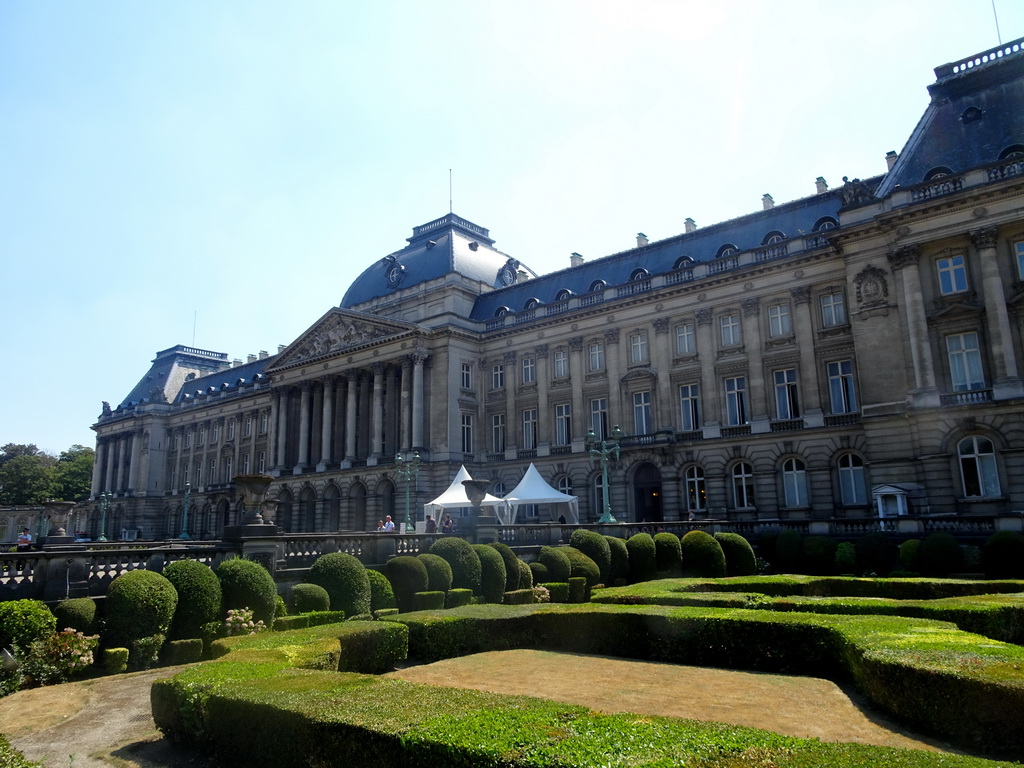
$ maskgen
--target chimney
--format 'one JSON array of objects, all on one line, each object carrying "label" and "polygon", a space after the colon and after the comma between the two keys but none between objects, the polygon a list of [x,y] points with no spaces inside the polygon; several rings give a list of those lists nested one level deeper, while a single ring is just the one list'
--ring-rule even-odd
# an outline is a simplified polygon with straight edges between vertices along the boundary
[{"label": "chimney", "polygon": [[816,187],[816,192],[819,194],[824,193],[828,191],[828,187],[827,183],[823,177],[819,176],[815,181]]},{"label": "chimney", "polygon": [[642,247],[648,245],[649,241],[648,237],[643,233],[641,232],[636,234],[637,243],[637,247]]},{"label": "chimney", "polygon": [[253,354],[249,354],[247,357],[247,363],[252,363],[256,361],[257,360],[257,356]]},{"label": "chimney", "polygon": [[695,221],[689,217],[684,220],[685,233],[690,233],[694,232],[697,228]]},{"label": "chimney", "polygon": [[887,170],[891,170],[895,164],[898,159],[898,154],[894,151],[889,150],[885,157],[887,165]]},{"label": "chimney", "polygon": [[285,349],[286,345],[282,344],[278,345],[277,353],[279,354]]},{"label": "chimney", "polygon": [[767,193],[765,193],[762,198],[762,204],[764,210],[769,210],[774,208],[774,201],[771,195]]},{"label": "chimney", "polygon": [[584,258],[579,253],[573,252],[570,257],[570,267],[576,267],[581,266],[584,262]]},{"label": "chimney", "polygon": [[260,350],[258,354],[259,359],[262,360],[266,359],[270,356],[268,352],[264,350]]},{"label": "chimney", "polygon": [[241,359],[237,359],[237,358],[232,360],[231,366],[232,368],[237,367],[242,365]]}]

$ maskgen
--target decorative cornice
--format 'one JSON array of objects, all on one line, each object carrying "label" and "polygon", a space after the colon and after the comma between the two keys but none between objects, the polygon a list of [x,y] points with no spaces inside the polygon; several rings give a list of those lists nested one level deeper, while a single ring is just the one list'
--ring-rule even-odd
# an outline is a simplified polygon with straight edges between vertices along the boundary
[{"label": "decorative cornice", "polygon": [[998,237],[998,228],[995,226],[987,226],[970,232],[970,237],[976,249],[995,248]]},{"label": "decorative cornice", "polygon": [[901,270],[907,266],[916,265],[921,255],[921,248],[916,243],[898,248],[888,253],[888,261],[893,270]]}]

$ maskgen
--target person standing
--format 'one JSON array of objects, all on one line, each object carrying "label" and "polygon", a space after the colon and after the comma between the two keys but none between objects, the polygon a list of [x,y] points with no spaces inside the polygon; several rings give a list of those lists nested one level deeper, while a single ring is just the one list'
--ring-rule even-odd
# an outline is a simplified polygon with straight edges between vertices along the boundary
[{"label": "person standing", "polygon": [[431,515],[426,515],[425,532],[427,534],[432,534],[436,533],[437,529],[437,524]]},{"label": "person standing", "polygon": [[32,539],[30,529],[26,527],[22,529],[21,533],[17,536],[17,551],[27,551],[31,549]]},{"label": "person standing", "polygon": [[390,515],[385,516],[384,528],[384,532],[393,533],[395,530],[395,525]]}]

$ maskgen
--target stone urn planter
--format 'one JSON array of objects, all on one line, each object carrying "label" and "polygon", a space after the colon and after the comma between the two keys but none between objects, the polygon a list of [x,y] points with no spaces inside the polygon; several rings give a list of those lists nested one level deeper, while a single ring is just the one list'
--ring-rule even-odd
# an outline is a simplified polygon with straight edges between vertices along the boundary
[{"label": "stone urn planter", "polygon": [[48,501],[43,504],[44,510],[49,521],[50,527],[47,536],[48,541],[57,538],[75,538],[66,536],[66,527],[68,518],[76,503],[71,501]]},{"label": "stone urn planter", "polygon": [[244,519],[246,524],[262,524],[264,521],[260,511],[270,484],[274,478],[266,475],[237,475],[232,479],[236,487],[241,493],[243,508],[246,514]]}]

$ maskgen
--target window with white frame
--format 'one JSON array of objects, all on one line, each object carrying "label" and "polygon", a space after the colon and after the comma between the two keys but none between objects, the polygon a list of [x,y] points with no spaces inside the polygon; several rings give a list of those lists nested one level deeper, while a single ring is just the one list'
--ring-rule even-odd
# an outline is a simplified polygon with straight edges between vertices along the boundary
[{"label": "window with white frame", "polygon": [[563,475],[558,478],[556,485],[557,490],[562,493],[568,495],[573,495],[571,478],[567,475]]},{"label": "window with white frame", "polygon": [[985,383],[978,337],[977,332],[968,332],[946,336],[946,345],[953,391],[957,392],[981,389],[985,388]]},{"label": "window with white frame", "polygon": [[646,331],[638,331],[630,334],[630,362],[634,364],[644,363],[648,361],[648,343]]},{"label": "window with white frame", "polygon": [[472,369],[471,364],[463,362],[461,365],[461,388],[465,390],[472,389]]},{"label": "window with white frame", "polygon": [[522,446],[524,450],[533,450],[537,448],[538,435],[537,409],[525,409],[522,413]]},{"label": "window with white frame", "polygon": [[786,507],[808,507],[808,490],[805,464],[801,459],[789,458],[784,461],[782,467],[782,475],[784,491],[784,503]]},{"label": "window with white frame", "polygon": [[260,434],[266,434],[268,430],[269,424],[269,413],[265,411],[260,413],[260,426],[259,428]]},{"label": "window with white frame", "polygon": [[217,483],[218,479],[216,475],[216,459],[210,459],[208,462],[208,482],[212,484],[213,483]]},{"label": "window with white frame", "polygon": [[534,356],[527,356],[521,359],[521,370],[522,376],[521,380],[523,384],[530,384],[536,382],[536,362]]},{"label": "window with white frame", "polygon": [[228,422],[227,431],[227,440],[233,440],[235,436],[235,420],[231,418]]},{"label": "window with white frame", "polygon": [[177,488],[177,466],[172,464],[170,475],[170,486],[173,490]]},{"label": "window with white frame", "polygon": [[733,466],[731,473],[733,503],[735,508],[751,508],[755,506],[754,487],[754,479],[752,466],[746,462],[739,462]]},{"label": "window with white frame", "polygon": [[463,453],[473,453],[473,420],[471,414],[463,413],[461,416],[461,444]]},{"label": "window with white frame", "polygon": [[492,389],[503,389],[505,386],[505,379],[504,364],[496,364],[492,366]]},{"label": "window with white frame", "polygon": [[740,320],[739,315],[735,314],[730,314],[719,317],[721,345],[727,347],[740,345],[742,340]]},{"label": "window with white frame", "polygon": [[559,349],[554,351],[553,360],[553,377],[557,379],[567,378],[569,375],[569,354],[567,350],[563,349]]},{"label": "window with white frame", "polygon": [[219,439],[219,423],[215,422],[211,428],[211,443],[216,444]]},{"label": "window with white frame", "polygon": [[646,435],[653,433],[651,406],[651,391],[642,391],[633,394],[634,434],[639,435]]},{"label": "window with white frame", "polygon": [[231,482],[233,477],[233,462],[231,457],[225,457],[223,461],[224,477],[224,482]]},{"label": "window with white frame", "polygon": [[958,454],[964,494],[965,498],[988,498],[1000,496],[1000,485],[994,447],[992,441],[984,437],[974,436],[961,440],[958,445]]},{"label": "window with white frame", "polygon": [[504,482],[500,481],[496,481],[493,486],[491,494],[499,498],[503,498],[506,494],[506,490]]},{"label": "window with white frame", "polygon": [[696,354],[696,339],[694,323],[691,321],[685,321],[676,326],[676,355],[685,356]]},{"label": "window with white frame", "polygon": [[494,414],[492,417],[491,431],[492,443],[492,453],[503,453],[506,449],[506,421],[505,414]]},{"label": "window with white frame", "polygon": [[603,370],[605,366],[604,351],[604,346],[603,342],[598,341],[588,344],[588,369],[591,371],[598,371]]},{"label": "window with white frame", "polygon": [[243,475],[247,475],[250,474],[250,454],[247,452],[242,455],[241,470]]},{"label": "window with white frame", "polygon": [[598,473],[594,479],[593,492],[593,499],[592,506],[594,519],[596,520],[603,516],[604,512],[604,486],[602,473]]},{"label": "window with white frame", "polygon": [[864,460],[856,454],[848,453],[839,457],[837,464],[841,503],[848,506],[867,505],[867,492],[865,478]]},{"label": "window with white frame", "polygon": [[193,436],[191,428],[185,432],[185,438],[184,445],[186,448],[191,447],[192,443]]},{"label": "window with white frame", "polygon": [[567,446],[571,444],[572,435],[571,432],[571,404],[559,404],[555,406],[555,444],[559,446]]},{"label": "window with white frame", "polygon": [[680,431],[694,431],[700,429],[699,383],[679,385],[680,409]]},{"label": "window with white frame", "polygon": [[936,262],[936,266],[938,274],[940,293],[944,295],[950,295],[967,291],[967,276],[965,260],[962,254],[940,257]]},{"label": "window with white frame", "polygon": [[1024,280],[1024,241],[1019,241],[1014,243],[1014,249],[1019,278]]},{"label": "window with white frame", "polygon": [[768,306],[769,336],[774,339],[792,337],[792,327],[790,309],[789,305],[785,303],[772,304]]},{"label": "window with white frame", "polygon": [[827,363],[831,410],[833,414],[843,414],[856,412],[858,408],[853,374],[852,361],[848,360]]},{"label": "window with white frame", "polygon": [[258,463],[257,470],[260,474],[264,474],[266,470],[266,452],[261,450],[258,454]]},{"label": "window with white frame", "polygon": [[746,424],[748,420],[747,395],[747,385],[745,376],[726,378],[724,382],[726,398],[726,426],[737,426]]},{"label": "window with white frame", "polygon": [[702,511],[706,509],[707,497],[705,483],[705,477],[703,469],[699,466],[694,465],[688,468],[685,474],[686,502],[687,510],[693,512]]},{"label": "window with white frame", "polygon": [[596,398],[591,400],[590,404],[591,420],[591,428],[594,433],[596,440],[605,440],[609,434],[608,423],[607,398]]},{"label": "window with white frame", "polygon": [[244,421],[243,437],[250,437],[252,434],[252,424],[253,420],[251,415],[246,415]]},{"label": "window with white frame", "polygon": [[175,433],[173,436],[172,445],[172,450],[178,450],[179,446],[179,434]]},{"label": "window with white frame", "polygon": [[205,442],[206,432],[204,426],[200,426],[197,431],[197,445],[203,446]]},{"label": "window with white frame", "polygon": [[821,310],[822,326],[826,328],[844,326],[847,324],[844,295],[842,291],[835,291],[820,295],[820,306]]},{"label": "window with white frame", "polygon": [[800,414],[797,385],[797,371],[794,367],[790,369],[778,370],[773,372],[776,410],[776,419],[781,420],[790,420],[799,418]]}]

